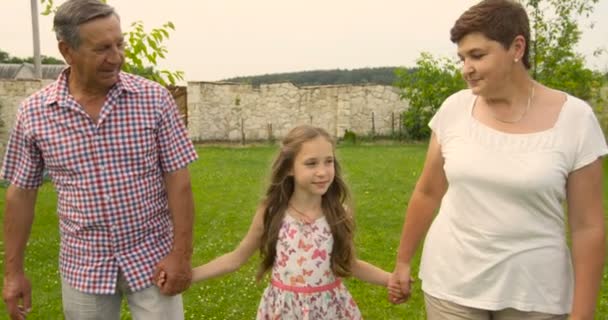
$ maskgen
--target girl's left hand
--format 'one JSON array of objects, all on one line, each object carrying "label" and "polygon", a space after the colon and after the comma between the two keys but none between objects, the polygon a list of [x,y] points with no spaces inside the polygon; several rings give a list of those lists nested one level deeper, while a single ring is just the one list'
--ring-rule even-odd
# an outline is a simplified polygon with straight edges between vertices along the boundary
[{"label": "girl's left hand", "polygon": [[[400,304],[404,302],[409,298],[409,294],[403,293],[399,280],[395,274],[391,274],[387,285],[388,293],[388,298],[391,303],[396,304]],[[410,287],[413,282],[413,278],[410,278]]]},{"label": "girl's left hand", "polygon": [[410,269],[409,264],[398,264],[395,269],[394,273],[390,274],[387,286],[389,293],[389,301],[394,304],[399,304],[403,303],[407,301],[411,295],[412,284],[414,283],[414,278],[410,276]]}]

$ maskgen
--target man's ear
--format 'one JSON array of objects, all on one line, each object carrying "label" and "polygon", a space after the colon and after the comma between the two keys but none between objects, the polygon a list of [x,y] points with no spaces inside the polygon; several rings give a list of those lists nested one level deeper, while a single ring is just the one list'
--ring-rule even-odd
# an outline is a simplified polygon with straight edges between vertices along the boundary
[{"label": "man's ear", "polygon": [[58,48],[61,54],[68,65],[72,65],[73,61],[73,52],[74,50],[69,44],[62,40],[61,39],[58,43]]}]

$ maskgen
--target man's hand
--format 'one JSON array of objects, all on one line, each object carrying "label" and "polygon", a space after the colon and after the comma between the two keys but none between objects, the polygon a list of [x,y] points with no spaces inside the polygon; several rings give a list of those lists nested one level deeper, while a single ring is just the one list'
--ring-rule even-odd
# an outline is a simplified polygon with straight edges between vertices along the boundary
[{"label": "man's hand", "polygon": [[[186,290],[191,284],[192,271],[189,257],[179,253],[171,252],[157,264],[154,274],[153,280],[159,286],[161,294],[170,295],[176,295]],[[159,282],[160,278],[163,281]]]},{"label": "man's hand", "polygon": [[9,316],[11,320],[24,320],[27,314],[31,309],[31,286],[30,282],[22,272],[14,275],[5,275],[2,294]]}]

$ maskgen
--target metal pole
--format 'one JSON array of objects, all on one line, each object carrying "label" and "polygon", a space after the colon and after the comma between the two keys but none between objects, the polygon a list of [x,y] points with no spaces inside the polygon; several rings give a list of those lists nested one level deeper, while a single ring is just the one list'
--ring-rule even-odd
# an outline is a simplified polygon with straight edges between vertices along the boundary
[{"label": "metal pole", "polygon": [[42,77],[41,65],[40,44],[38,13],[38,0],[31,0],[31,12],[32,20],[33,42],[34,53],[33,57],[35,74],[36,79],[41,79]]}]

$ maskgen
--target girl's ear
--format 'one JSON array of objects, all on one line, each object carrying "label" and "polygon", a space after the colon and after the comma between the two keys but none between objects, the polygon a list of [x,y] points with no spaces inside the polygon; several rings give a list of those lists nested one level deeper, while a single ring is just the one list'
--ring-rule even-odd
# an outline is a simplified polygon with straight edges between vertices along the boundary
[{"label": "girl's ear", "polygon": [[294,175],[294,166],[293,161],[289,166],[289,168],[286,173],[286,176],[289,177],[293,177]]}]

